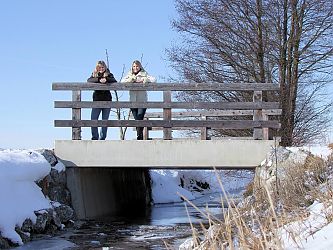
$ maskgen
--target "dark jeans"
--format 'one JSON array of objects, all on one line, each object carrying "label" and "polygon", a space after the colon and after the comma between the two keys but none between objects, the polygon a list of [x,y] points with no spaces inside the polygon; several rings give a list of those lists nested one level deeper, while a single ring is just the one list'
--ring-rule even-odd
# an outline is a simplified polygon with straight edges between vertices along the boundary
[{"label": "dark jeans", "polygon": [[[135,120],[143,120],[144,116],[146,112],[146,108],[131,108],[131,111],[133,115]],[[143,140],[143,127],[138,127],[136,128],[137,132],[137,140]]]},{"label": "dark jeans", "polygon": [[[109,108],[93,108],[91,114],[91,120],[97,120],[101,112],[102,114],[102,120],[108,120],[111,109]],[[105,140],[107,135],[107,127],[102,127],[100,132],[100,136],[99,136],[97,127],[91,127],[92,139],[92,140],[96,140],[100,139],[101,140]]]}]

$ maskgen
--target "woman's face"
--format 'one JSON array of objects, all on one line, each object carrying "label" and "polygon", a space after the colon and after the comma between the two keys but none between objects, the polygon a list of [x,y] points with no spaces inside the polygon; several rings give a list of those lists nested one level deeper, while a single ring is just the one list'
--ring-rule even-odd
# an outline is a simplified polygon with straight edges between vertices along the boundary
[{"label": "woman's face", "polygon": [[105,68],[103,65],[99,64],[98,67],[98,72],[100,73],[104,73],[106,69]]},{"label": "woman's face", "polygon": [[141,69],[139,65],[134,63],[132,66],[132,69],[133,73],[138,73]]}]

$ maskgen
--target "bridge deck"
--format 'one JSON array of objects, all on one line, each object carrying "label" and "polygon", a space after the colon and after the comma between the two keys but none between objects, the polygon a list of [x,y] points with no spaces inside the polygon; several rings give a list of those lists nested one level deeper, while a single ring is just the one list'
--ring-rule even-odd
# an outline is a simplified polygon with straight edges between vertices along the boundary
[{"label": "bridge deck", "polygon": [[120,168],[133,167],[162,168],[210,168],[214,167],[219,168],[255,168],[266,158],[266,154],[274,147],[274,140],[211,140],[207,141],[203,140],[165,140],[143,141],[120,141],[110,140],[102,141],[80,140],[55,140],[55,153],[65,165],[67,167],[122,167]]}]

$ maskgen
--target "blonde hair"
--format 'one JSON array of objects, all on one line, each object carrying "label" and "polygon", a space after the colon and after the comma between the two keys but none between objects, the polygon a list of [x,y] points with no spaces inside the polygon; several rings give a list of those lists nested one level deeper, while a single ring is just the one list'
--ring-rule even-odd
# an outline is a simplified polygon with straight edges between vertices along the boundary
[{"label": "blonde hair", "polygon": [[145,71],[143,67],[142,66],[141,62],[138,60],[134,60],[132,64],[132,70],[131,68],[132,75],[134,73],[133,70],[133,65],[135,64],[139,66],[140,67],[140,71]]},{"label": "blonde hair", "polygon": [[101,66],[104,67],[105,71],[103,75],[103,77],[107,77],[110,73],[110,72],[106,64],[103,60],[98,60],[100,61],[97,61],[95,68],[93,72],[93,77],[98,77],[99,70]]}]

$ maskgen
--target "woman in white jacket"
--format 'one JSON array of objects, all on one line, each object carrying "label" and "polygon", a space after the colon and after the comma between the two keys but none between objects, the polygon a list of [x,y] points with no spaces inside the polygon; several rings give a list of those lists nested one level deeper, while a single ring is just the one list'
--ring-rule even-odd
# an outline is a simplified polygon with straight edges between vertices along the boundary
[{"label": "woman in white jacket", "polygon": [[[142,66],[141,62],[137,60],[135,60],[132,64],[131,70],[127,73],[127,75],[123,78],[121,82],[128,83],[141,83],[156,82],[156,81],[155,77],[151,76],[146,72]],[[132,102],[147,102],[148,100],[147,95],[147,91],[135,90],[131,90],[130,92],[129,90],[130,100]],[[131,111],[133,115],[135,120],[143,120],[146,110],[146,108],[131,108]],[[142,140],[143,138],[143,127],[138,127],[136,128],[137,132],[137,140]]]}]

